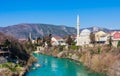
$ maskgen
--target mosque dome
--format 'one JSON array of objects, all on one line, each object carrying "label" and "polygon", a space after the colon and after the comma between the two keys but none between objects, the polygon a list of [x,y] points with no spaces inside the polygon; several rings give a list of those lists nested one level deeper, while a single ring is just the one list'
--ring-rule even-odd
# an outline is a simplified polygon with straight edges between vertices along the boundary
[{"label": "mosque dome", "polygon": [[87,29],[85,29],[81,31],[80,35],[90,35],[91,31]]}]

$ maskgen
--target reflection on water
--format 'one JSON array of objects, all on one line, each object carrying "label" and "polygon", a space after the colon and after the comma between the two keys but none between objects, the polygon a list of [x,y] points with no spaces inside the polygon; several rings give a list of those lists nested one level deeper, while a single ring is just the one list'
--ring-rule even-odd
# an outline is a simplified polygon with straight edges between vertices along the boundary
[{"label": "reflection on water", "polygon": [[29,71],[26,76],[104,76],[106,75],[101,75],[97,73],[91,73],[85,68],[87,67],[84,67],[81,63],[77,63],[77,62],[66,59],[62,59],[56,58],[49,56],[38,54],[34,54],[34,55],[38,60],[38,62],[36,62],[42,66],[38,68],[37,68],[33,65],[31,68],[32,70],[32,68],[36,68],[37,69]]}]

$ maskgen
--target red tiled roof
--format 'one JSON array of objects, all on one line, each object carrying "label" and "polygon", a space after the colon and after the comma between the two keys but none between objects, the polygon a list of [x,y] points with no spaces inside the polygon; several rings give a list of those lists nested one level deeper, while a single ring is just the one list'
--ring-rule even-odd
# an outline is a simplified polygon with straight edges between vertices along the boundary
[{"label": "red tiled roof", "polygon": [[120,39],[120,32],[116,32],[113,34],[113,38],[116,39]]},{"label": "red tiled roof", "polygon": [[55,39],[57,40],[64,39],[58,36],[54,36]]}]

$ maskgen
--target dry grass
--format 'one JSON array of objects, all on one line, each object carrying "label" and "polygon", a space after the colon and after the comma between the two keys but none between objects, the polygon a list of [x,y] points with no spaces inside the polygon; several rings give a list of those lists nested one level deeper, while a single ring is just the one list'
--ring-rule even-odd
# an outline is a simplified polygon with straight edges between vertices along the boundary
[{"label": "dry grass", "polygon": [[117,49],[113,48],[110,50],[110,48],[108,47],[100,47],[99,51],[98,52],[98,47],[94,47],[96,48],[88,48],[84,50],[88,50],[83,53],[82,54],[80,58],[80,61],[84,63],[87,67],[96,72],[103,73],[108,73],[108,69],[117,61],[118,61],[119,57],[120,59],[120,54],[116,54],[116,51],[112,51],[112,53],[111,50],[115,50]]}]

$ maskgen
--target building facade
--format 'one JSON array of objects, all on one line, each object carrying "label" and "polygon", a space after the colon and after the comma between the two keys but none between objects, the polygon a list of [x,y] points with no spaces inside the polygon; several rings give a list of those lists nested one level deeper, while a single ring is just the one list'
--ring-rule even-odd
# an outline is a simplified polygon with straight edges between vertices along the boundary
[{"label": "building facade", "polygon": [[90,44],[91,39],[90,41],[90,35],[91,31],[87,29],[85,29],[81,31],[80,36],[80,41],[79,42],[81,46],[84,46]]},{"label": "building facade", "polygon": [[99,31],[95,33],[95,39],[96,43],[105,43],[107,40],[107,33],[106,33],[103,31]]},{"label": "building facade", "polygon": [[51,39],[52,44],[53,46],[62,45],[66,45],[65,40],[62,38],[58,36],[53,36]]},{"label": "building facade", "polygon": [[111,33],[112,41],[112,45],[115,47],[117,47],[118,43],[119,40],[120,42],[120,31],[116,31]]}]

